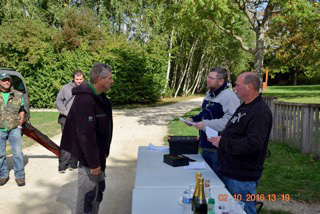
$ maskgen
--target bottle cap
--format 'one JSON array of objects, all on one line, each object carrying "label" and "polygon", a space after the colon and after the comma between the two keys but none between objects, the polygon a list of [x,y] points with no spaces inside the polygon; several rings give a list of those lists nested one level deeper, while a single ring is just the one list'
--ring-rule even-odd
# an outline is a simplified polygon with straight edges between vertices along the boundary
[{"label": "bottle cap", "polygon": [[212,198],[209,198],[208,203],[209,204],[214,204],[215,202],[216,201]]}]

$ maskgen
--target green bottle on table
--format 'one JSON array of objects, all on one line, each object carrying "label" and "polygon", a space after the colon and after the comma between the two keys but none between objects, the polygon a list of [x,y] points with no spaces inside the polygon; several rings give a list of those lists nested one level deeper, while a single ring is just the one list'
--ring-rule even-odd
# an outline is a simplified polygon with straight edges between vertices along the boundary
[{"label": "green bottle on table", "polygon": [[194,209],[194,214],[207,214],[208,212],[208,207],[204,192],[204,179],[200,179],[199,186],[199,196],[196,200],[196,203]]},{"label": "green bottle on table", "polygon": [[196,175],[196,185],[194,193],[192,199],[192,210],[193,212],[196,202],[196,200],[199,196],[198,197],[199,193],[199,182],[201,178],[202,174],[199,172],[197,172]]},{"label": "green bottle on table", "polygon": [[215,214],[215,200],[213,198],[209,198],[208,203],[208,214]]}]

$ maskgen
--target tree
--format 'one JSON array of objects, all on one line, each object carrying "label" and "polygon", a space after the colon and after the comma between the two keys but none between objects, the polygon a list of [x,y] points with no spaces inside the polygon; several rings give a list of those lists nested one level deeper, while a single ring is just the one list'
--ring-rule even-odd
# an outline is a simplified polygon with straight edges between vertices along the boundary
[{"label": "tree", "polygon": [[[266,33],[270,26],[274,17],[278,14],[285,8],[290,6],[292,8],[290,16],[294,16],[302,11],[296,10],[299,8],[303,8],[309,2],[306,0],[299,0],[295,1],[287,0],[227,0],[222,1],[218,0],[197,0],[196,3],[196,7],[205,18],[212,20],[218,28],[235,39],[241,46],[241,48],[251,54],[254,58],[254,69],[258,74],[262,81],[262,71],[263,67],[266,37]],[[254,37],[252,42],[252,37],[248,36],[248,33],[253,33]],[[250,30],[246,33],[242,30]]]},{"label": "tree", "polygon": [[307,75],[311,78],[316,77],[320,68],[319,57],[320,59],[320,36],[319,32],[320,28],[320,19],[319,2],[310,2],[301,7],[296,7],[293,5],[288,5],[282,9],[281,13],[277,14],[274,18],[268,33],[268,35],[272,42],[268,46],[267,58],[272,69],[276,72],[290,72],[293,79],[293,84],[297,85],[297,78],[299,74]]}]

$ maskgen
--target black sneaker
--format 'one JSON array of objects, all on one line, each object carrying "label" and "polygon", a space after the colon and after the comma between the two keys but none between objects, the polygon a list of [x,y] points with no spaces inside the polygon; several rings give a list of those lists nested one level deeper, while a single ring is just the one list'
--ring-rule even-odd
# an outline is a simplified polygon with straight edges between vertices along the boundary
[{"label": "black sneaker", "polygon": [[65,172],[65,170],[59,170],[60,175],[61,174],[64,174]]},{"label": "black sneaker", "polygon": [[5,178],[0,178],[0,186],[2,186],[6,184],[8,182],[9,178],[9,177]]}]

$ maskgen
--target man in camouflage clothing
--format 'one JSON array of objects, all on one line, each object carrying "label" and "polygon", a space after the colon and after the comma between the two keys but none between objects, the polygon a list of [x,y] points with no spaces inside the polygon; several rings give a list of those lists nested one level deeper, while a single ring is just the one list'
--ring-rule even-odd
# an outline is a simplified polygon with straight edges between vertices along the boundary
[{"label": "man in camouflage clothing", "polygon": [[25,186],[24,157],[22,151],[21,129],[24,122],[24,101],[22,93],[12,88],[12,79],[10,75],[6,73],[2,73],[4,74],[0,74],[0,84],[1,88],[0,105],[0,186],[5,185],[9,179],[9,172],[7,164],[6,155],[6,139],[9,139],[10,145],[11,145],[14,163],[14,173],[16,178],[16,182],[18,186]]}]

